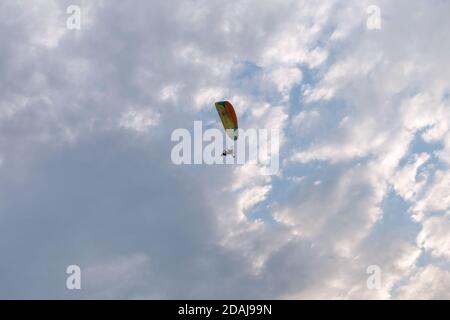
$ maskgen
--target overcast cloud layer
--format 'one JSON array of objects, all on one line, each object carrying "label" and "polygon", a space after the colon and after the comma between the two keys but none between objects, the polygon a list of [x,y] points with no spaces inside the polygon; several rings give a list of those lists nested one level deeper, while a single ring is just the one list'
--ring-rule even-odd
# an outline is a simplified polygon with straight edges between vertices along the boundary
[{"label": "overcast cloud layer", "polygon": [[[438,0],[355,1],[260,1],[129,1],[3,0],[0,11],[0,298],[220,298],[367,299],[450,298],[450,32],[450,2]],[[170,159],[172,130],[180,127],[192,131],[195,119],[220,129],[213,102],[226,99],[234,103],[242,128],[277,128],[281,129],[280,171],[275,176],[261,176],[256,166],[175,166]],[[78,264],[82,271],[82,290],[66,290],[66,266]],[[68,30],[66,8],[73,4],[82,7],[82,30]],[[381,30],[369,30],[367,24],[369,5],[381,8]],[[381,271],[381,288],[369,291],[367,267],[378,266]]]}]

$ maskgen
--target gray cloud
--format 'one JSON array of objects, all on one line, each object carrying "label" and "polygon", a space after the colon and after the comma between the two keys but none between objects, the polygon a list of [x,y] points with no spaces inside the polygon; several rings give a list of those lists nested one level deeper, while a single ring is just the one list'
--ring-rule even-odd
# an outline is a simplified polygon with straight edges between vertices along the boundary
[{"label": "gray cloud", "polygon": [[[382,30],[368,31],[365,26],[367,2],[251,1],[236,4],[220,1],[134,3],[109,0],[96,2],[76,1],[83,10],[82,30],[72,31],[65,29],[66,9],[72,1],[4,1],[0,6],[0,177],[0,298],[440,298],[448,291],[448,252],[437,249],[448,233],[448,186],[443,182],[448,175],[449,133],[448,76],[448,46],[445,15],[449,4],[433,0],[433,5],[420,1],[379,2],[383,16]],[[278,177],[261,178],[252,167],[174,166],[170,160],[170,133],[176,128],[192,128],[194,120],[215,121],[213,101],[226,98],[235,102],[242,127],[279,127],[283,130],[282,169]],[[82,268],[83,290],[69,292],[65,287],[67,265],[78,264]],[[380,291],[366,290],[367,266],[381,265],[384,282]],[[408,167],[417,154],[428,154],[426,163]],[[401,198],[401,205],[386,207],[395,196]],[[431,283],[433,289],[423,294],[423,288]]]}]

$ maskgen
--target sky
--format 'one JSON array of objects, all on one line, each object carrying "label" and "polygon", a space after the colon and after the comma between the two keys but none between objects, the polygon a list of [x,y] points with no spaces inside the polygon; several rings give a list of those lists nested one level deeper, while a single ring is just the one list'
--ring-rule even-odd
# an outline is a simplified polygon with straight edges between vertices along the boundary
[{"label": "sky", "polygon": [[[2,299],[335,299],[450,299],[450,32],[450,2],[442,0],[327,0],[161,1],[3,0],[0,5],[0,293]],[[274,129],[280,131],[279,170],[275,175],[261,175],[261,164],[231,165],[175,165],[171,158],[173,130],[184,128],[192,133],[195,121],[202,121],[206,127],[222,129],[213,102],[229,99],[235,107],[241,128]],[[81,271],[81,290],[67,289],[67,266],[78,265]],[[80,28],[68,28],[71,4],[80,8]],[[376,275],[377,287],[369,285]]]}]

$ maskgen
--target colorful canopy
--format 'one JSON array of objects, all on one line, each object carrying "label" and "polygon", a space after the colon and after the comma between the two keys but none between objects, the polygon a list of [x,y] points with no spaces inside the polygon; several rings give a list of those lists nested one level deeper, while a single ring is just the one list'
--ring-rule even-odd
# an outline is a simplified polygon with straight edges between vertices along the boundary
[{"label": "colorful canopy", "polygon": [[238,123],[236,114],[234,108],[230,102],[226,101],[215,102],[215,106],[218,112],[223,125],[225,130],[230,138],[234,140],[238,140]]}]

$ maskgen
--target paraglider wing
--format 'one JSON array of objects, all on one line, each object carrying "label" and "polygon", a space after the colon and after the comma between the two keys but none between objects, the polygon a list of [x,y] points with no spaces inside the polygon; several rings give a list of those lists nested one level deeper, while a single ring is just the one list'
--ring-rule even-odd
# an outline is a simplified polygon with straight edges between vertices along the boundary
[{"label": "paraglider wing", "polygon": [[230,102],[226,101],[222,101],[220,102],[216,102],[215,105],[225,130],[230,138],[234,140],[238,140],[238,123],[236,114],[234,108]]}]

